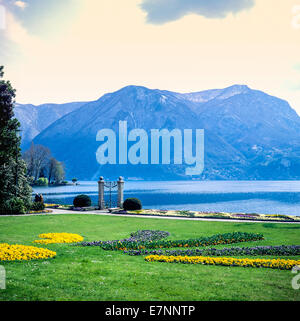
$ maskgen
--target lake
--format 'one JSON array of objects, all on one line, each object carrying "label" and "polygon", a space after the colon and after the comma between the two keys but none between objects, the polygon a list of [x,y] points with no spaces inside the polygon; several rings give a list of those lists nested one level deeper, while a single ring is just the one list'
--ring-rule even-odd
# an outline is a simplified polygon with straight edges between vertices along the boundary
[{"label": "lake", "polygon": [[[124,198],[131,197],[136,197],[141,200],[144,208],[191,210],[220,212],[235,212],[252,213],[275,214],[300,215],[300,181],[126,181],[125,185]],[[42,187],[35,187],[34,192],[43,194],[46,203],[68,204],[72,204],[75,196],[79,194],[86,194],[91,197],[93,204],[97,205],[97,192],[98,186],[96,181],[79,181],[80,185],[74,186]],[[113,192],[113,198],[116,198],[116,192]],[[107,193],[105,197],[110,197]]]}]

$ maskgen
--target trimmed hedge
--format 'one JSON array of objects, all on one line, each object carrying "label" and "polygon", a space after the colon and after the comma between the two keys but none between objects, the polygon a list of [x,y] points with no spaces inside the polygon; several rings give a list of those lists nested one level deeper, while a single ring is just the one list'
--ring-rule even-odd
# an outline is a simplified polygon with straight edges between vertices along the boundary
[{"label": "trimmed hedge", "polygon": [[123,209],[127,211],[128,210],[141,210],[142,208],[142,204],[140,200],[136,198],[128,198],[124,201],[123,205]]},{"label": "trimmed hedge", "polygon": [[76,196],[73,201],[73,205],[76,207],[87,207],[91,206],[92,202],[91,203],[91,198],[87,195],[82,194],[77,196]]}]

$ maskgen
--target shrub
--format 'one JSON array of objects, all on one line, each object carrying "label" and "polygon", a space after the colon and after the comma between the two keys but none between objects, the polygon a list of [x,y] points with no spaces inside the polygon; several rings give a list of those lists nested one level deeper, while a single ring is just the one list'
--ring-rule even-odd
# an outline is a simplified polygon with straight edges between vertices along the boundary
[{"label": "shrub", "polygon": [[73,201],[73,205],[76,207],[87,207],[91,206],[91,200],[89,196],[82,194],[77,196],[76,196]]},{"label": "shrub", "polygon": [[34,200],[34,202],[39,202],[44,203],[43,195],[41,194],[36,194]]},{"label": "shrub", "polygon": [[45,209],[45,206],[43,202],[33,202],[31,205],[31,210],[34,211],[41,211]]},{"label": "shrub", "polygon": [[13,198],[9,200],[5,203],[5,211],[9,214],[25,214],[26,212],[26,208],[25,204],[23,200],[18,198]]},{"label": "shrub", "polygon": [[136,198],[128,198],[124,201],[123,206],[124,210],[140,210],[142,209],[142,205],[140,200]]},{"label": "shrub", "polygon": [[43,177],[39,178],[36,182],[36,185],[39,186],[47,186],[48,184],[48,179],[46,178],[41,178]]}]

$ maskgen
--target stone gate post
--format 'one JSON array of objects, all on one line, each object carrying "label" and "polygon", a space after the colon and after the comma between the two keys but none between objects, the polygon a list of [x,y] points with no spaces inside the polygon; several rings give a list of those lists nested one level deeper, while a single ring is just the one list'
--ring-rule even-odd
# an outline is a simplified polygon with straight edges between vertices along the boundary
[{"label": "stone gate post", "polygon": [[118,208],[122,208],[123,207],[124,197],[124,181],[122,176],[120,176],[118,182],[117,181],[118,187],[118,200],[117,204]]},{"label": "stone gate post", "polygon": [[105,208],[104,195],[104,178],[101,176],[98,182],[98,205],[100,210],[103,210]]}]

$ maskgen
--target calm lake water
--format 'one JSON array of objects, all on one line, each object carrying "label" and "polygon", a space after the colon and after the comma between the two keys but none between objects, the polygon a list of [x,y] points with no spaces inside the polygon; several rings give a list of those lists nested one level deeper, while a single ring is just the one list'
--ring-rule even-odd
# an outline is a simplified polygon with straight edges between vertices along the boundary
[{"label": "calm lake water", "polygon": [[[174,209],[185,210],[213,211],[254,213],[277,214],[300,215],[300,181],[125,181],[125,187],[124,198],[131,197],[136,197],[141,200],[144,208]],[[80,185],[74,186],[46,187],[40,187],[34,188],[34,192],[43,194],[45,201],[49,203],[72,204],[75,196],[79,194],[86,194],[91,197],[93,204],[97,205],[97,192],[98,186],[96,181],[80,181]],[[115,191],[113,198],[117,195]]]}]

